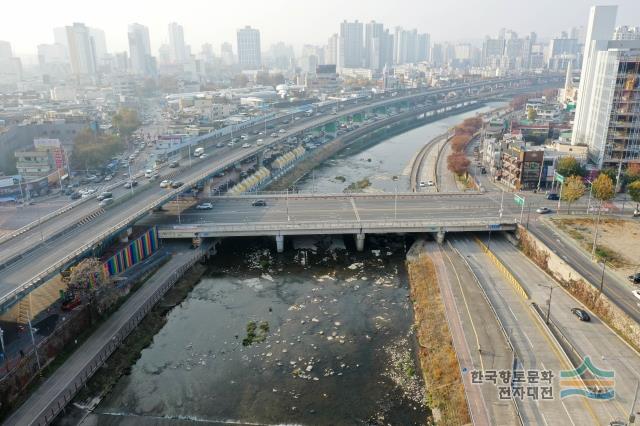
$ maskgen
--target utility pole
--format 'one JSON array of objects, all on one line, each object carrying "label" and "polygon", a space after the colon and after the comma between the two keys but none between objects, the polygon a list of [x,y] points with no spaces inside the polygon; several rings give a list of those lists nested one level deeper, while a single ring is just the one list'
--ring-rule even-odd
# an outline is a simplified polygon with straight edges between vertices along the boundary
[{"label": "utility pole", "polygon": [[640,381],[639,380],[636,384],[636,390],[635,388],[634,398],[630,408],[629,413],[628,420],[630,425],[636,424],[635,423],[635,417],[634,408],[637,401],[638,393],[640,385]]},{"label": "utility pole", "polygon": [[8,358],[5,349],[4,341],[3,336],[4,332],[1,327],[0,330],[0,345],[2,350],[2,354],[3,360],[6,364],[7,369],[7,373],[9,371]]},{"label": "utility pole", "polygon": [[550,310],[551,306],[552,294],[553,287],[551,286],[549,286],[549,291],[550,289],[549,295],[547,312],[546,319],[546,324],[549,324],[550,316]]},{"label": "utility pole", "polygon": [[603,258],[602,265],[602,271],[600,283],[599,295],[602,294],[603,290],[605,273],[606,262]]},{"label": "utility pole", "polygon": [[591,203],[592,195],[593,187],[592,189],[593,182],[589,180],[585,181],[590,185],[590,188],[588,200],[587,212],[585,213],[589,214]]}]

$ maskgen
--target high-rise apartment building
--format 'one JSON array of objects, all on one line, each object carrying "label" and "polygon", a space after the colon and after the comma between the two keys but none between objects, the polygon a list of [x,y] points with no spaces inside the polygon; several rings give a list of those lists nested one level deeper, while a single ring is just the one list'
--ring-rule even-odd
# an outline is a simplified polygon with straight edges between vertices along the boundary
[{"label": "high-rise apartment building", "polygon": [[338,68],[361,68],[364,64],[364,57],[363,28],[363,24],[357,21],[351,22],[343,21],[340,25],[340,30],[338,44]]},{"label": "high-rise apartment building", "polygon": [[130,69],[132,73],[146,76],[155,74],[155,61],[151,54],[149,31],[147,27],[137,23],[129,24],[128,31],[129,57],[130,63]]},{"label": "high-rise apartment building", "polygon": [[233,49],[231,43],[225,42],[221,44],[220,52],[221,50],[221,59],[224,64],[228,66],[232,65],[234,62],[234,58]]},{"label": "high-rise apartment building", "polygon": [[[589,149],[589,158],[598,167],[617,167],[619,170],[628,163],[640,160],[640,39],[613,39],[617,10],[617,6],[593,6],[590,11],[577,104],[572,136],[572,144],[586,144]],[[619,37],[628,32],[620,29],[615,33]]]},{"label": "high-rise apartment building", "polygon": [[94,76],[97,72],[97,64],[95,50],[95,44],[93,39],[90,34],[90,29],[82,23],[75,23],[71,26],[66,26],[67,43],[69,52],[69,57],[73,74],[77,76]]},{"label": "high-rise apartment building", "polygon": [[325,63],[328,64],[337,65],[338,61],[338,55],[339,35],[335,32],[328,40],[327,45],[325,49]]},{"label": "high-rise apartment building", "polygon": [[261,66],[261,52],[260,33],[258,29],[251,28],[249,25],[245,27],[237,30],[237,39],[238,61],[240,65],[243,69],[259,69]]},{"label": "high-rise apartment building", "polygon": [[184,36],[184,31],[182,26],[177,23],[173,22],[168,25],[169,40],[170,52],[170,57],[172,62],[178,64],[185,63],[187,60],[187,50],[185,45]]}]

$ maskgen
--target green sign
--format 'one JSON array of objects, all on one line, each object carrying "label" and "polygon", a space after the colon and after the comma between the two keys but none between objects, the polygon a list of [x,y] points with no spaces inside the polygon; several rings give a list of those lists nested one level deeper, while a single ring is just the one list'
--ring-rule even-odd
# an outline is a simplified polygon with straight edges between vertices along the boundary
[{"label": "green sign", "polygon": [[560,183],[564,183],[564,176],[556,172],[555,175],[555,180]]},{"label": "green sign", "polygon": [[517,205],[522,206],[523,206],[525,202],[525,198],[520,196],[516,194],[515,196],[514,194],[514,200]]}]

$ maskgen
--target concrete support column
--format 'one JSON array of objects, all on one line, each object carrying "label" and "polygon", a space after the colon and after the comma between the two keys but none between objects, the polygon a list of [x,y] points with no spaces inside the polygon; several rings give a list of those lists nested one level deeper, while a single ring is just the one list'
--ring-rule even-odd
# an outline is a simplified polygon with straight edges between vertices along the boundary
[{"label": "concrete support column", "polygon": [[365,234],[363,233],[358,233],[360,234],[356,234],[356,248],[358,252],[362,252],[364,250]]},{"label": "concrete support column", "polygon": [[436,240],[438,244],[442,244],[444,243],[445,235],[445,231],[441,231],[443,230],[439,231],[438,232],[436,235]]},{"label": "concrete support column", "polygon": [[284,236],[282,235],[276,235],[276,243],[277,253],[283,253],[284,249]]}]

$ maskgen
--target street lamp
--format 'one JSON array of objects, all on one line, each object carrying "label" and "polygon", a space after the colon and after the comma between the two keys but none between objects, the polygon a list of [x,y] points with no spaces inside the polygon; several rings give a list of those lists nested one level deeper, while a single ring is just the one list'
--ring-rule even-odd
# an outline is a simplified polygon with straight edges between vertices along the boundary
[{"label": "street lamp", "polygon": [[549,289],[549,297],[547,302],[547,306],[546,321],[545,319],[546,324],[549,324],[550,320],[550,313],[552,296],[552,292],[554,287],[550,285],[538,284],[541,286]]},{"label": "street lamp", "polygon": [[593,185],[592,187],[593,183],[591,180],[586,180],[586,181],[590,186],[588,201],[587,212],[585,213],[589,214],[591,201],[592,197]]}]

